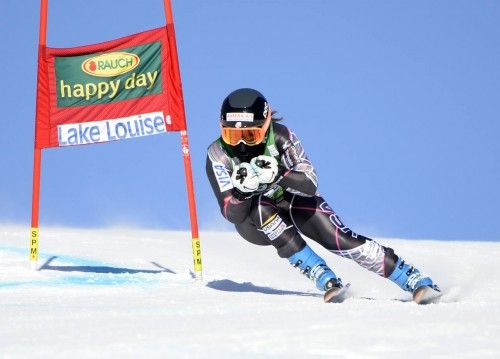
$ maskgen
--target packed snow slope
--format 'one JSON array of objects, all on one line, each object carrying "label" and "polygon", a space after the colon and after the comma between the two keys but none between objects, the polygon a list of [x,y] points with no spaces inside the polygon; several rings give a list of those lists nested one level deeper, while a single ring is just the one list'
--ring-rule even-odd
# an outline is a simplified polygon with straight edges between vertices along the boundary
[{"label": "packed snow slope", "polygon": [[383,244],[393,247],[397,253],[431,275],[445,291],[440,303],[419,306],[410,301],[410,296],[388,281],[359,267],[352,262],[315,247],[344,281],[352,283],[351,297],[341,304],[325,304],[312,283],[276,255],[272,248],[250,245],[233,233],[202,232],[203,281],[195,281],[192,276],[191,240],[188,232],[129,230],[86,230],[59,228],[42,228],[40,234],[40,259],[35,270],[30,268],[28,257],[28,228],[0,225],[0,358],[240,358],[244,357],[269,358],[493,358],[500,358],[500,280],[499,272],[500,242],[454,242],[378,239]]}]

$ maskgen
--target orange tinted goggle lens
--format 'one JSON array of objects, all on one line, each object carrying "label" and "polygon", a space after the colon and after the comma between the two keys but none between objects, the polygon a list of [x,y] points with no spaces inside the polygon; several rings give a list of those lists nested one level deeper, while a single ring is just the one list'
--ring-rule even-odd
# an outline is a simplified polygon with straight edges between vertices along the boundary
[{"label": "orange tinted goggle lens", "polygon": [[265,131],[263,132],[261,128],[248,128],[244,129],[238,128],[222,128],[222,137],[225,142],[231,145],[236,145],[241,141],[249,145],[254,145],[259,143],[263,140],[265,135]]},{"label": "orange tinted goggle lens", "polygon": [[259,127],[245,128],[221,127],[222,138],[226,143],[234,146],[241,142],[243,142],[248,145],[256,145],[261,143],[264,140],[268,127],[269,129],[270,119],[268,119],[260,129]]}]

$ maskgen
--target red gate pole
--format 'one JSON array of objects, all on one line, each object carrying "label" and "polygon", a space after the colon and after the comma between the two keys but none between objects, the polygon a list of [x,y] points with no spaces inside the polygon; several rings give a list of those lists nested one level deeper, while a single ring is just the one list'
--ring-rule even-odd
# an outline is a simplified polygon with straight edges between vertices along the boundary
[{"label": "red gate pole", "polygon": [[[187,130],[187,124],[186,129],[181,132],[181,143],[183,155],[189,209],[191,225],[193,258],[195,275],[199,279],[201,279],[202,271],[202,267],[201,246],[198,232],[197,215],[194,191],[192,171],[190,152]],[[171,44],[171,57],[174,62],[174,68],[176,71],[176,75],[180,77],[180,73],[178,59],[172,9],[170,0],[164,0],[164,4],[169,40],[169,44]],[[181,83],[180,78],[178,83]],[[182,93],[182,86],[181,88],[181,95]]]},{"label": "red gate pole", "polygon": [[[40,148],[36,148],[36,142],[35,140],[33,171],[32,207],[30,240],[30,262],[33,268],[35,267],[38,259],[39,245],[39,209],[40,187],[41,160],[42,154]],[[48,0],[41,0],[40,11],[39,43],[39,58],[44,54],[40,52],[45,51],[46,41],[47,16]]]}]

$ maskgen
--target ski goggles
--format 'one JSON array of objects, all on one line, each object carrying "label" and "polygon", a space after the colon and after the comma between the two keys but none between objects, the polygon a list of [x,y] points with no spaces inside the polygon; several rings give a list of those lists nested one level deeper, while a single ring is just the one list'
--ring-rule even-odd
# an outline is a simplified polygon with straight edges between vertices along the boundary
[{"label": "ski goggles", "polygon": [[258,145],[265,139],[267,131],[270,125],[271,120],[270,115],[264,123],[262,127],[249,127],[243,128],[225,127],[221,125],[221,132],[223,141],[229,145],[234,146],[242,142],[249,146]]}]

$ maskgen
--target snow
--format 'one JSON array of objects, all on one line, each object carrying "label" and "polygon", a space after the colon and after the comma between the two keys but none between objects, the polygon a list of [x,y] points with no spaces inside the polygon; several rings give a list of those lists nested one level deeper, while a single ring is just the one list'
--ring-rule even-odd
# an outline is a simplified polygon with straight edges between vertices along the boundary
[{"label": "snow", "polygon": [[352,282],[351,297],[341,304],[325,304],[315,286],[268,247],[253,246],[232,232],[200,232],[203,262],[203,281],[192,279],[191,233],[129,229],[88,230],[65,228],[40,228],[40,258],[35,269],[31,269],[28,258],[29,227],[2,225],[0,229],[0,358],[99,358],[108,357],[131,358],[194,358],[273,357],[373,358],[500,358],[500,287],[498,272],[499,242],[460,242],[417,240],[377,239],[380,243],[395,248],[395,252],[433,276],[445,292],[440,303],[420,306],[410,301],[410,296],[388,281],[322,249],[312,245],[346,282]]}]

